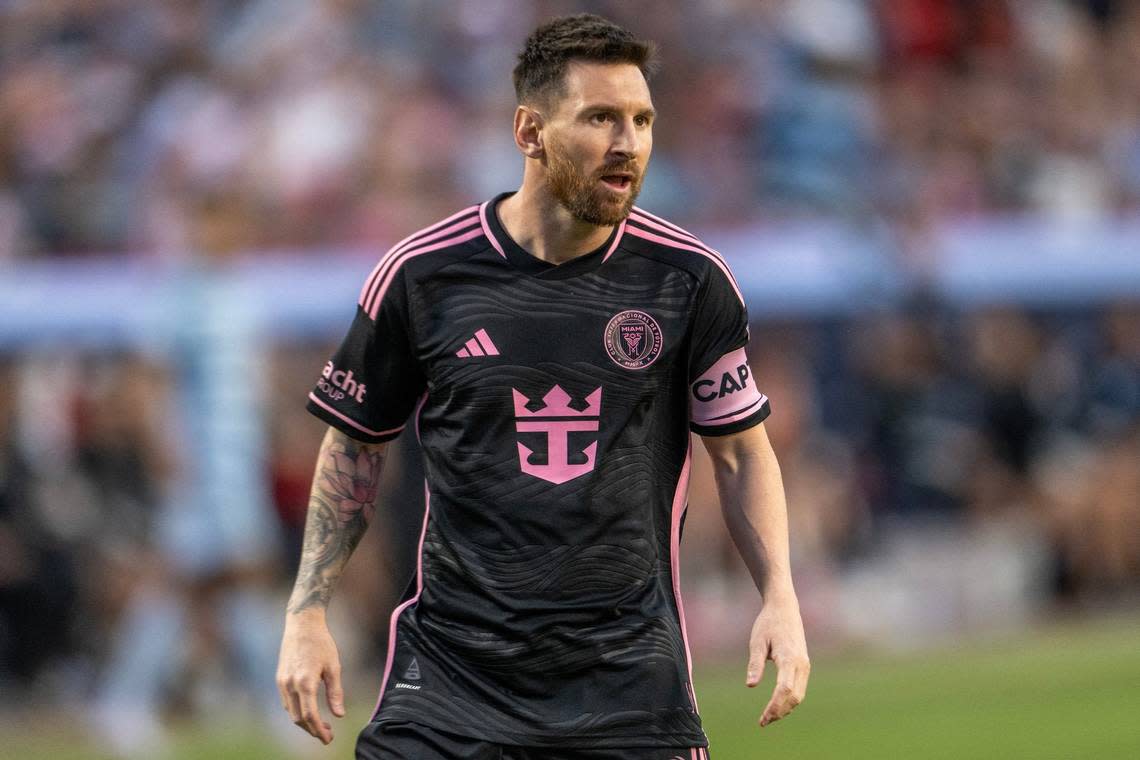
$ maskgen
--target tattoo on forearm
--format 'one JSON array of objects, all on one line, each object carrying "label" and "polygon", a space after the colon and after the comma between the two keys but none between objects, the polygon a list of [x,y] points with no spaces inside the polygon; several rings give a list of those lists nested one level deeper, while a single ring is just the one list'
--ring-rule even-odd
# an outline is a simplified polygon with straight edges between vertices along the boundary
[{"label": "tattoo on forearm", "polygon": [[363,535],[375,511],[375,503],[385,450],[357,442],[334,431],[322,446],[308,509],[300,566],[288,609],[292,614],[313,606],[327,607],[333,587],[349,557]]}]

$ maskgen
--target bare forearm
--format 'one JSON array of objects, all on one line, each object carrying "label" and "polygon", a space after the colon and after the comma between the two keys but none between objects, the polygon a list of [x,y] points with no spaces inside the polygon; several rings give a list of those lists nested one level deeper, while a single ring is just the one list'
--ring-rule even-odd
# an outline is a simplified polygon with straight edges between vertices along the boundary
[{"label": "bare forearm", "polygon": [[375,510],[376,495],[387,444],[363,444],[330,427],[321,444],[310,496],[300,564],[294,588],[288,606],[289,613],[294,614],[307,609],[325,609],[346,562],[364,534]]},{"label": "bare forearm", "polygon": [[777,665],[777,682],[771,698],[761,715],[760,725],[765,726],[786,716],[805,698],[810,669],[803,624],[790,573],[787,508],[780,470],[763,424],[742,432],[719,438],[705,438],[705,444],[712,459],[726,524],[763,598],[763,606],[753,625],[749,641],[749,659],[745,684],[752,688],[762,681],[766,661],[771,660]]},{"label": "bare forearm", "polygon": [[786,501],[778,462],[762,426],[741,434],[742,438],[734,442],[713,443],[709,446],[726,526],[765,601],[774,597],[793,596],[790,568]]}]

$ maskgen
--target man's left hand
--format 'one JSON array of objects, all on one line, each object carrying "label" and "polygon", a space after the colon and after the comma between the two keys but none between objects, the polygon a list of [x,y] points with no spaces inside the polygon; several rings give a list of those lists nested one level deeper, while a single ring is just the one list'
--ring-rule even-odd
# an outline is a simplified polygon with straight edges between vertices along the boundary
[{"label": "man's left hand", "polygon": [[810,668],[803,625],[797,601],[792,597],[789,601],[767,599],[753,626],[750,641],[750,653],[746,683],[748,687],[756,687],[762,679],[766,661],[772,660],[777,668],[777,680],[773,694],[759,721],[762,727],[789,714],[805,697]]}]

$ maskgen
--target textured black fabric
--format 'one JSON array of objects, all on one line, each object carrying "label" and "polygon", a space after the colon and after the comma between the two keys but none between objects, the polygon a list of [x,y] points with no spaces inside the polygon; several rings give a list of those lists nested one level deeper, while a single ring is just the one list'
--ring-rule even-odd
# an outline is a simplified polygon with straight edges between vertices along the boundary
[{"label": "textured black fabric", "polygon": [[[690,386],[700,373],[747,342],[747,316],[723,263],[681,232],[646,239],[661,223],[634,216],[599,250],[558,267],[531,266],[496,221],[493,202],[419,235],[421,254],[414,241],[392,249],[366,284],[353,328],[331,363],[343,392],[348,372],[367,388],[363,401],[347,393],[333,399],[318,386],[308,408],[346,434],[366,440],[384,439],[364,433],[399,427],[420,398],[414,426],[422,442],[429,502],[418,574],[399,609],[378,719],[419,723],[492,742],[535,747],[690,747],[706,745],[693,697],[674,575],[689,460]],[[758,423],[769,413],[766,401],[724,420],[735,431]]]},{"label": "textured black fabric", "polygon": [[614,749],[532,748],[497,744],[444,731],[413,723],[391,721],[384,723],[370,723],[360,733],[356,747],[356,760],[709,760],[708,750],[691,747],[669,748],[622,748]]}]

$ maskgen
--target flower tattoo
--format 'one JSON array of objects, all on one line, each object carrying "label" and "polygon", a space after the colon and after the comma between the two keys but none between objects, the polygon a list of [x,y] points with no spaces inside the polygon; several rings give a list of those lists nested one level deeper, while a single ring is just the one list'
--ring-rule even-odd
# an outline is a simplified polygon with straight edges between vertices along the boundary
[{"label": "flower tattoo", "polygon": [[384,455],[385,445],[362,444],[331,428],[322,445],[319,473],[314,482],[308,511],[300,566],[289,606],[289,611],[295,613],[310,607],[327,607],[335,583],[348,558],[363,535],[375,511],[375,505]]},{"label": "flower tattoo", "polygon": [[348,453],[334,450],[330,452],[333,468],[326,467],[324,473],[335,499],[338,522],[343,526],[363,514],[365,521],[370,521],[374,513],[380,470],[378,461],[374,461],[367,451],[361,449],[354,459]]}]

